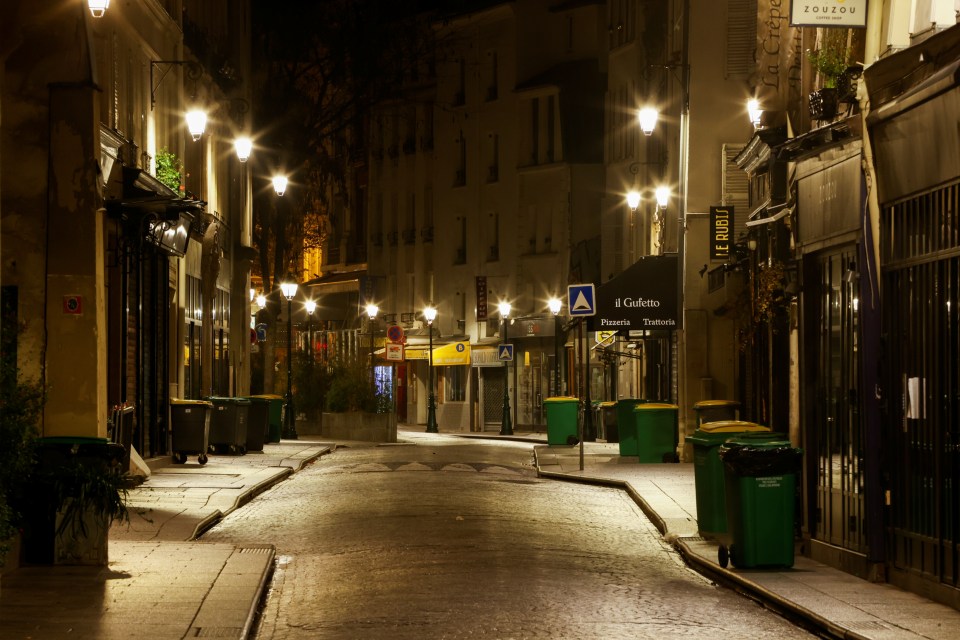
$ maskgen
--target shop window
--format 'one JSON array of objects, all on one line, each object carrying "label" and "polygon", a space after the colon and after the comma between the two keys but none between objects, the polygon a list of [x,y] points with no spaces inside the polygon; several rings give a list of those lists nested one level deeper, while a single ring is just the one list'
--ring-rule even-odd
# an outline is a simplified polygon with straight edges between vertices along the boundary
[{"label": "shop window", "polygon": [[445,401],[458,402],[462,402],[466,400],[466,390],[468,371],[468,366],[447,366],[442,369],[444,397]]}]

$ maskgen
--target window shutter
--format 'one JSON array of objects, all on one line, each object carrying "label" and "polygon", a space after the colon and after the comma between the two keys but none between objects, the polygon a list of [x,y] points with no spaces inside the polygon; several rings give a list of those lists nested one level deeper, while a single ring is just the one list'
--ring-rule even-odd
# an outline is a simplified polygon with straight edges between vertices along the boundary
[{"label": "window shutter", "polygon": [[724,160],[721,179],[722,189],[722,205],[734,207],[734,228],[733,239],[737,242],[746,230],[746,220],[749,204],[749,183],[747,173],[739,168],[734,160],[744,147],[744,144],[724,144],[721,149]]},{"label": "window shutter", "polygon": [[757,45],[757,0],[727,0],[727,10],[725,71],[727,79],[749,79],[750,75],[756,70],[755,53]]}]

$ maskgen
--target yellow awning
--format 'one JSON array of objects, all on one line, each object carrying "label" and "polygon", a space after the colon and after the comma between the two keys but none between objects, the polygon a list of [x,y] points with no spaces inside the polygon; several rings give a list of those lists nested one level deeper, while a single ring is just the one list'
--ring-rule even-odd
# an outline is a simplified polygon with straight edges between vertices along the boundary
[{"label": "yellow awning", "polygon": [[433,362],[434,366],[470,365],[471,361],[471,350],[469,342],[465,341],[450,343],[434,349],[433,354]]}]

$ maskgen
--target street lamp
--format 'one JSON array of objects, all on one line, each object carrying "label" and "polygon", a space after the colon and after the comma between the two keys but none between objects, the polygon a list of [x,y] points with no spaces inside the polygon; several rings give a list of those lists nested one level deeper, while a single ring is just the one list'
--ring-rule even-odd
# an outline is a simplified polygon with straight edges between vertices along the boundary
[{"label": "street lamp", "polygon": [[[510,411],[509,388],[509,361],[504,359],[504,396],[502,420],[500,435],[512,435],[513,433]],[[502,343],[507,344],[508,322],[511,306],[509,302],[503,301],[498,304],[498,308],[503,325],[502,336]]]},{"label": "street lamp", "polygon": [[659,115],[657,109],[649,106],[639,110],[638,114],[638,118],[641,129],[645,136],[650,136],[655,128]]},{"label": "street lamp", "polygon": [[93,17],[98,18],[102,17],[107,9],[109,8],[110,0],[88,0],[88,7]]},{"label": "street lamp", "polygon": [[200,109],[194,109],[186,113],[186,120],[189,131],[192,137],[193,141],[198,141],[202,136],[205,130],[207,120],[207,116],[206,112]]},{"label": "street lamp", "polygon": [[378,305],[371,303],[366,305],[365,310],[368,317],[368,324],[370,332],[370,373],[371,385],[375,384],[374,365],[374,322],[379,310]]},{"label": "street lamp", "polygon": [[747,108],[750,121],[753,126],[756,129],[760,127],[763,111],[757,99],[750,99],[747,104]]},{"label": "street lamp", "polygon": [[553,314],[555,319],[555,338],[554,342],[555,350],[555,366],[554,377],[555,381],[554,394],[557,396],[561,395],[560,386],[559,348],[559,335],[560,331],[559,314],[562,308],[562,301],[555,297],[548,300],[548,307]]},{"label": "street lamp", "polygon": [[428,381],[429,388],[428,401],[428,412],[426,433],[439,433],[436,417],[436,401],[433,378],[433,356],[432,333],[432,324],[437,315],[437,309],[429,304],[423,311],[423,315],[428,325],[429,337],[429,358]]},{"label": "street lamp", "polygon": [[295,427],[294,406],[292,388],[292,301],[297,292],[298,286],[291,274],[287,275],[280,285],[282,293],[286,298],[288,302],[287,366],[286,416],[284,437],[297,440],[297,435]]},{"label": "street lamp", "polygon": [[312,322],[313,314],[316,309],[316,302],[311,299],[305,302],[305,308],[308,315],[308,354],[310,366],[312,367],[314,362],[313,352],[312,331]]},{"label": "street lamp", "polygon": [[252,140],[248,137],[237,137],[234,142],[234,147],[240,162],[242,163],[247,161],[251,154],[253,145]]},{"label": "street lamp", "polygon": [[277,175],[272,178],[272,183],[276,193],[279,196],[283,196],[285,191],[288,184],[288,177],[281,175]]}]

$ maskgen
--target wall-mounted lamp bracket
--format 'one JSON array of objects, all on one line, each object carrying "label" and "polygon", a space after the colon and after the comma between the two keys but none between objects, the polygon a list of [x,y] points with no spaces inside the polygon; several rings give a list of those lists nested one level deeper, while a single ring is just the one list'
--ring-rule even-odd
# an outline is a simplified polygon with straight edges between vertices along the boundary
[{"label": "wall-mounted lamp bracket", "polygon": [[[180,65],[184,65],[188,68],[186,69],[187,77],[195,82],[202,76],[203,70],[200,64],[196,61],[178,60],[150,60],[150,67],[151,105],[151,110],[154,109],[156,98],[156,92],[159,87],[173,66]],[[159,70],[155,75],[155,66]]]}]

